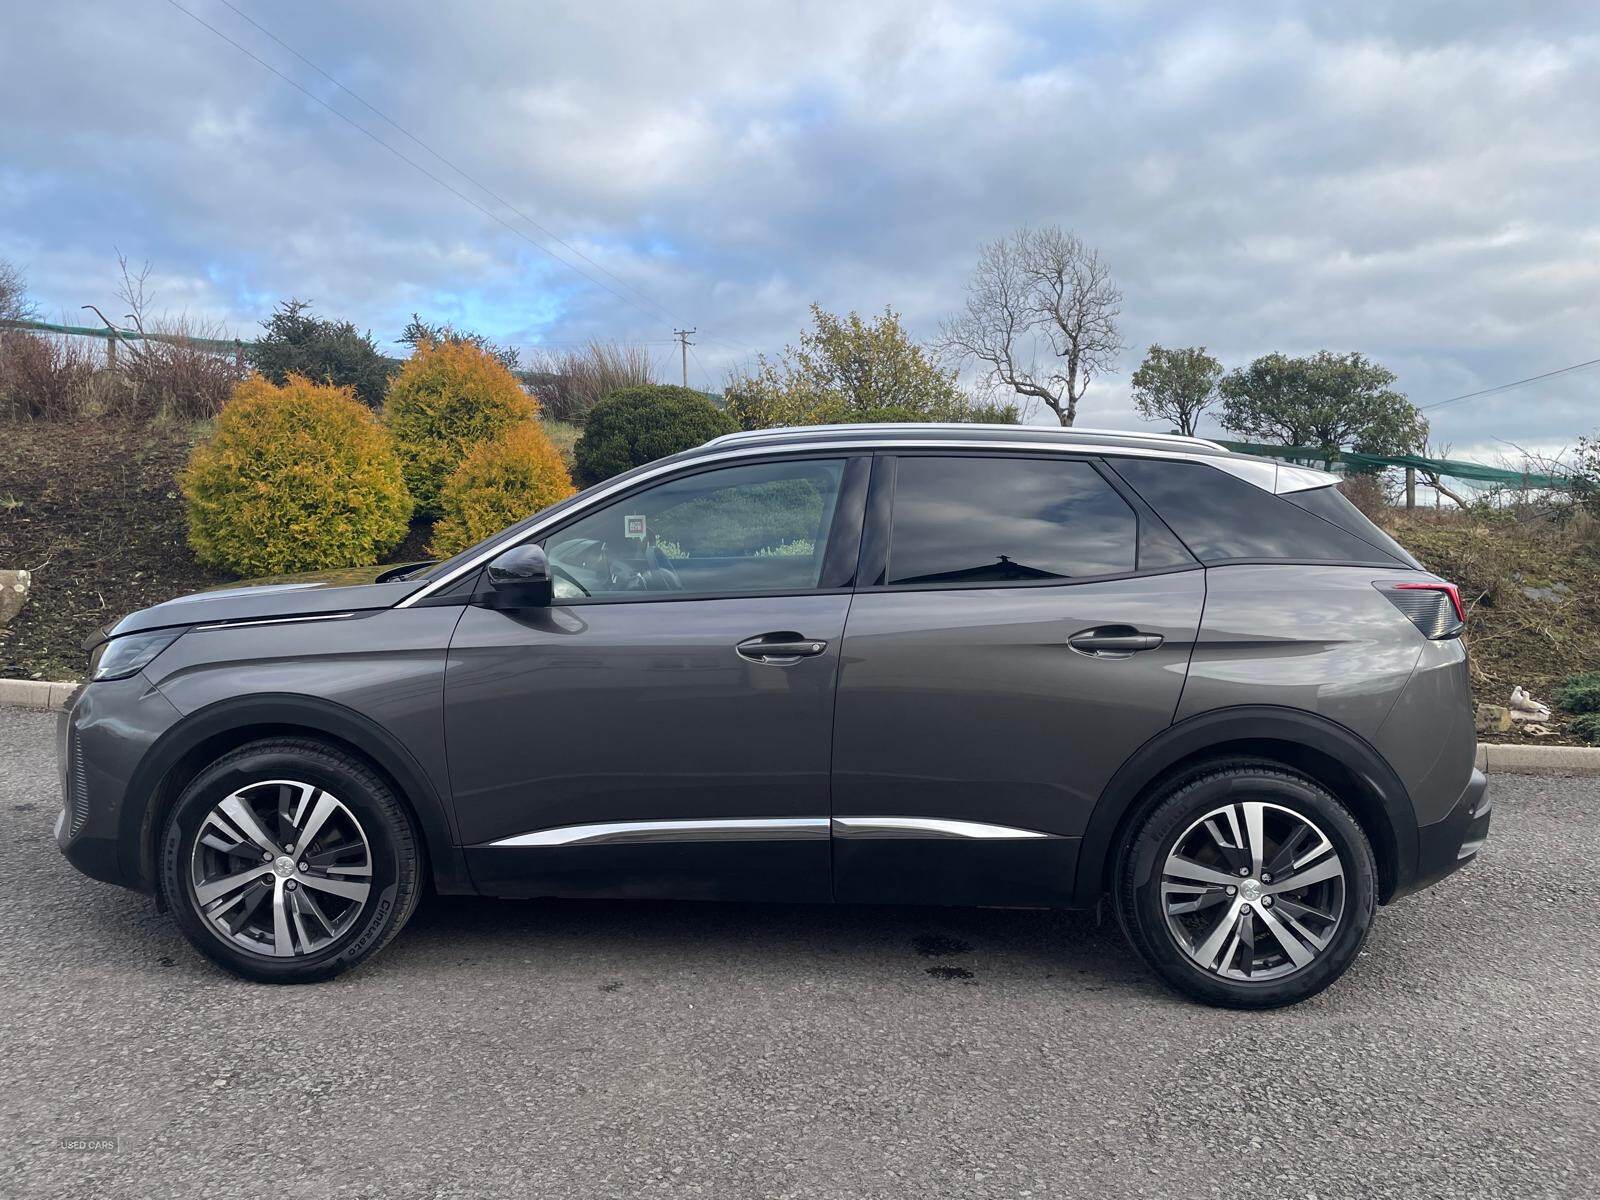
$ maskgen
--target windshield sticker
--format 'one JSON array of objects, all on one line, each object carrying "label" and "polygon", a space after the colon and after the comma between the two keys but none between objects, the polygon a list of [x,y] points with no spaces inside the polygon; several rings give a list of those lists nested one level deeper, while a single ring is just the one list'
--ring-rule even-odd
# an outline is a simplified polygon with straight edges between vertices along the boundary
[{"label": "windshield sticker", "polygon": [[646,539],[646,515],[624,515],[624,527],[625,537],[629,539],[638,539],[642,541]]}]

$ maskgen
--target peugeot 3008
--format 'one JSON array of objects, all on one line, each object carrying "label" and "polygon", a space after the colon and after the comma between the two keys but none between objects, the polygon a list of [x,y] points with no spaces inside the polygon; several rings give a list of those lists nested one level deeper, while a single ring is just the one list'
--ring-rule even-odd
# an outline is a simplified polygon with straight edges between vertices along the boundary
[{"label": "peugeot 3008", "polygon": [[1476,770],[1460,597],[1342,498],[1330,475],[1240,455],[1200,439],[1022,427],[912,425],[825,427],[734,434],[601,483],[444,562],[201,593],[133,613],[105,631],[60,728],[61,850],[87,875],[155,894],[199,952],[237,974],[267,983],[324,980],[372,956],[404,927],[422,890],[513,897],[626,897],[1084,907],[1108,893],[1130,940],[1161,979],[1187,995],[1222,1006],[1267,1007],[1298,1001],[1329,985],[1356,959],[1378,906],[1433,883],[1477,854],[1490,820],[1484,775]]}]

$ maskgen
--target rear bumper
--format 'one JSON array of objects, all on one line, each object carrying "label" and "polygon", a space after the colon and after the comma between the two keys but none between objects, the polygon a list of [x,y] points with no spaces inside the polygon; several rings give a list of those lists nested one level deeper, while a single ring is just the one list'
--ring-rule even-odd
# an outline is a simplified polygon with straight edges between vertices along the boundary
[{"label": "rear bumper", "polygon": [[1408,894],[1430,886],[1470,862],[1479,852],[1487,836],[1491,817],[1492,803],[1488,793],[1486,776],[1479,769],[1473,769],[1466,787],[1449,813],[1440,821],[1419,827],[1417,866],[1412,879],[1399,894]]}]

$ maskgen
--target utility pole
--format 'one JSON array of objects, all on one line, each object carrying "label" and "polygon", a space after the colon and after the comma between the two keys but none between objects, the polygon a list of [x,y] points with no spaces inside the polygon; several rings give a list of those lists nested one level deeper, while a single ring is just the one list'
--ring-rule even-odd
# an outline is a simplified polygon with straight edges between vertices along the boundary
[{"label": "utility pole", "polygon": [[680,343],[680,352],[682,363],[682,381],[683,387],[687,388],[687,348],[694,343],[688,341],[689,336],[695,333],[697,329],[674,329],[674,335]]}]

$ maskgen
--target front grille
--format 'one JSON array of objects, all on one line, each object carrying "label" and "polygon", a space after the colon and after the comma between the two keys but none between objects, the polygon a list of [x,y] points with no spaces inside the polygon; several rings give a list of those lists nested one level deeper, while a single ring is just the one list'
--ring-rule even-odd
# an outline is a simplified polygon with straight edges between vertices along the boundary
[{"label": "front grille", "polygon": [[69,766],[65,801],[67,810],[69,838],[75,838],[87,822],[89,806],[86,769],[81,746],[75,729],[69,735]]}]

